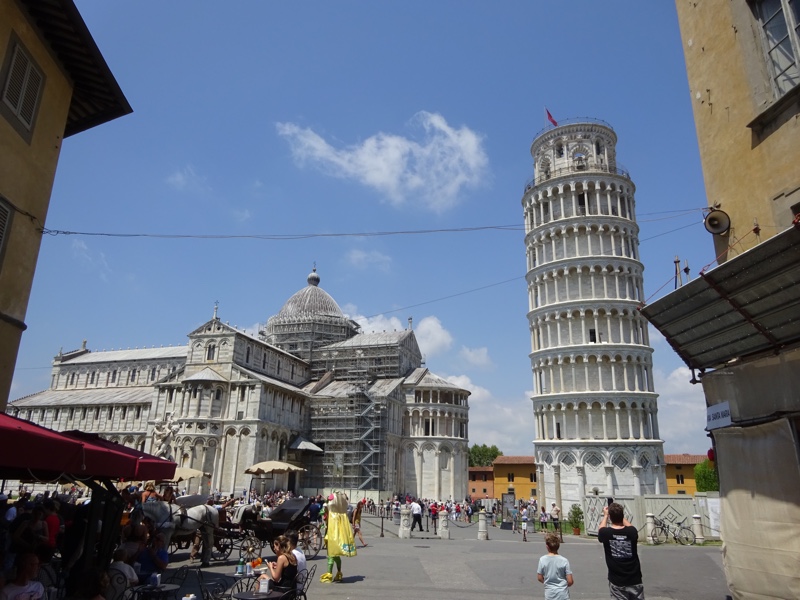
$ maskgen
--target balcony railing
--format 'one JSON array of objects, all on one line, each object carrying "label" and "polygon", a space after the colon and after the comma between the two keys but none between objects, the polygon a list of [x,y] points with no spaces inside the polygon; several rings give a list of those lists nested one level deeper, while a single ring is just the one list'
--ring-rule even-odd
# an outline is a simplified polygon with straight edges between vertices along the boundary
[{"label": "balcony railing", "polygon": [[[610,124],[603,120],[590,117],[575,117],[577,118],[561,119],[558,120],[558,127],[562,127],[566,125],[587,124],[592,124],[604,126],[613,131],[613,128]],[[539,137],[546,132],[558,128],[548,123],[544,128],[537,132],[534,137],[534,141]]]},{"label": "balcony railing", "polygon": [[598,172],[616,174],[630,180],[630,175],[626,168],[616,165],[612,166],[593,161],[584,161],[582,162],[576,162],[569,166],[556,169],[551,169],[538,174],[526,182],[525,189],[526,192],[531,189],[534,185],[538,185],[546,181],[563,176],[578,173],[596,173]]}]

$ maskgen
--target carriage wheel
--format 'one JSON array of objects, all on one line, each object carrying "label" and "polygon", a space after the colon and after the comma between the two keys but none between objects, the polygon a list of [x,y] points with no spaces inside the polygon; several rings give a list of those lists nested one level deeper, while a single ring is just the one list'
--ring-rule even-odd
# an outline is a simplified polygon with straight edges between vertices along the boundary
[{"label": "carriage wheel", "polygon": [[169,549],[169,553],[171,557],[175,555],[178,551],[182,550],[186,550],[190,548],[192,544],[192,540],[178,538],[178,540],[174,536],[170,543]]},{"label": "carriage wheel", "polygon": [[240,548],[240,557],[246,561],[251,562],[261,556],[262,547],[262,542],[256,536],[248,535],[242,541]]},{"label": "carriage wheel", "polygon": [[232,552],[234,540],[227,532],[223,534],[215,534],[215,542],[211,554],[211,559],[215,561],[223,561],[228,559]]},{"label": "carriage wheel", "polygon": [[320,528],[312,524],[307,524],[300,528],[298,535],[298,545],[303,552],[307,560],[315,558],[322,547],[323,540]]}]

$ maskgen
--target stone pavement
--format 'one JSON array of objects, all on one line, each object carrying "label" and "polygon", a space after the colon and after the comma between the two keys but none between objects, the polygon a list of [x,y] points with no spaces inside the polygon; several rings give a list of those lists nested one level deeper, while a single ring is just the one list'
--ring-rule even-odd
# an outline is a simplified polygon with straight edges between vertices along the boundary
[{"label": "stone pavement", "polygon": [[[328,568],[324,550],[310,564],[317,564],[316,576],[309,589],[308,599],[385,600],[405,599],[467,600],[493,597],[514,600],[543,598],[543,587],[536,579],[537,559],[546,552],[542,533],[528,533],[529,543],[522,543],[522,535],[489,526],[489,541],[477,541],[477,524],[450,523],[451,540],[442,540],[430,533],[414,532],[412,540],[397,539],[397,529],[388,519],[384,523],[384,538],[380,537],[380,518],[364,515],[361,528],[368,546],[362,549],[359,544],[357,557],[343,559],[344,582],[321,584],[318,576]],[[717,546],[687,547],[669,544],[661,546],[638,546],[643,569],[646,599],[651,600],[724,600],[728,593],[722,568],[721,548]],[[560,553],[569,559],[576,583],[570,590],[571,599],[596,600],[609,598],[603,549],[595,538],[565,535]],[[239,557],[235,551],[228,563],[213,563],[206,573],[231,574]],[[187,563],[188,554],[181,553],[172,567]]]}]

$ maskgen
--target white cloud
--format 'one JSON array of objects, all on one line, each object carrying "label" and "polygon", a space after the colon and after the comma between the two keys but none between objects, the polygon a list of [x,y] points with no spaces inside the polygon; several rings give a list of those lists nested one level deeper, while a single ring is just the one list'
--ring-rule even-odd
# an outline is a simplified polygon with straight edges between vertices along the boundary
[{"label": "white cloud", "polygon": [[363,333],[373,333],[387,331],[400,331],[406,328],[399,318],[395,317],[388,317],[384,315],[379,315],[368,317],[361,315],[356,305],[352,304],[346,304],[341,307],[344,314],[359,324]]},{"label": "white cloud", "polygon": [[506,455],[514,455],[533,456],[534,450],[535,425],[530,397],[531,393],[508,399],[496,399],[489,390],[473,383],[469,377],[464,375],[444,377],[450,382],[471,392],[469,399],[469,445],[480,444],[495,445]]},{"label": "white cloud", "polygon": [[174,172],[167,177],[166,182],[175,189],[182,192],[205,192],[210,190],[210,186],[208,185],[205,177],[201,176],[197,173],[192,165],[187,166]]},{"label": "white cloud", "polygon": [[251,220],[251,214],[249,209],[233,209],[233,215],[236,220],[240,222],[245,222]]},{"label": "white cloud", "polygon": [[102,281],[107,282],[112,270],[109,265],[103,252],[94,252],[84,241],[77,239],[73,239],[71,245],[73,256],[80,261],[89,270],[95,272]]},{"label": "white cloud", "polygon": [[437,355],[449,350],[452,345],[453,339],[452,335],[443,327],[439,319],[433,316],[424,317],[416,326],[415,324],[415,335],[422,353],[427,357]]},{"label": "white cloud", "polygon": [[362,270],[374,267],[381,271],[389,271],[392,261],[391,257],[378,251],[366,251],[359,249],[352,249],[346,254],[346,259],[350,266]]},{"label": "white cloud", "polygon": [[[426,316],[421,321],[414,323],[415,336],[423,355],[427,357],[440,354],[450,349],[453,340],[452,336],[442,325],[438,318],[433,316]],[[367,333],[389,331],[402,331],[408,327],[408,323],[394,316],[390,317],[383,315],[379,315],[368,317],[359,314],[357,306],[350,304],[346,304],[341,307],[343,312],[361,326],[362,332]]]},{"label": "white cloud", "polygon": [[488,368],[493,366],[493,363],[489,355],[488,348],[484,347],[476,348],[469,348],[463,345],[459,353],[459,357],[470,365],[479,368]]},{"label": "white cloud", "polygon": [[382,132],[377,133],[358,144],[343,148],[335,148],[313,130],[290,123],[276,123],[278,133],[289,141],[294,159],[300,164],[309,163],[331,176],[354,180],[383,194],[395,206],[402,206],[412,197],[434,212],[442,212],[456,205],[463,196],[462,189],[478,186],[485,177],[488,166],[488,158],[482,146],[482,137],[467,127],[453,128],[439,114],[420,111],[411,121],[420,127],[423,133],[421,141]]},{"label": "white cloud", "polygon": [[705,454],[710,446],[710,441],[704,429],[706,422],[706,408],[702,385],[688,383],[692,377],[691,370],[682,365],[667,374],[657,369],[653,372],[655,389],[659,395],[658,404],[658,420],[660,437],[664,440],[664,452],[668,454],[688,453],[693,454]]}]

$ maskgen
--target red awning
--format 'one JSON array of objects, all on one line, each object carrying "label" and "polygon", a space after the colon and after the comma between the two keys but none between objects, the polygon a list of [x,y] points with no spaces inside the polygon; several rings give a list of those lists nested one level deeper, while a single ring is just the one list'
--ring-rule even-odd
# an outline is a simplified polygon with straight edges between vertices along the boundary
[{"label": "red awning", "polygon": [[174,475],[177,466],[175,462],[154,456],[101,438],[98,434],[88,433],[77,430],[70,430],[62,434],[99,447],[103,450],[134,459],[136,462],[135,475],[118,476],[130,480],[170,480]]},{"label": "red awning", "polygon": [[177,464],[102,439],[98,436],[77,431],[60,433],[21,419],[0,412],[0,477],[11,479],[22,479],[55,480],[66,475],[80,479],[155,479],[172,476]]}]

